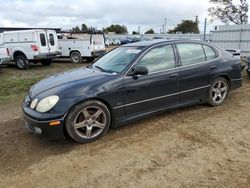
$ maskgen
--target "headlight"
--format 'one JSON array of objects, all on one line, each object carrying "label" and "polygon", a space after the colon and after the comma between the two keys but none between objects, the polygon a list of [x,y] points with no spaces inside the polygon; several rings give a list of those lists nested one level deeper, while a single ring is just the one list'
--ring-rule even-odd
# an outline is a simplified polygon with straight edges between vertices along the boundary
[{"label": "headlight", "polygon": [[59,97],[55,95],[54,96],[50,96],[43,99],[37,104],[36,109],[39,112],[46,112],[53,108],[57,103],[59,101]]},{"label": "headlight", "polygon": [[30,107],[32,109],[34,109],[36,106],[38,102],[38,99],[35,99],[31,102]]}]

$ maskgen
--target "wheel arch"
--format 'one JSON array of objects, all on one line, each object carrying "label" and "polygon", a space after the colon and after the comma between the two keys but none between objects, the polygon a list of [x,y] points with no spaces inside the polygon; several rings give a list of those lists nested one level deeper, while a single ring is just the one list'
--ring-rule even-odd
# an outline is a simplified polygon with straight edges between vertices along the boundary
[{"label": "wheel arch", "polygon": [[82,56],[81,52],[78,50],[71,50],[69,54],[71,57],[72,53],[76,52],[80,54]]},{"label": "wheel arch", "polygon": [[216,76],[215,76],[212,81],[211,83],[216,79],[220,77],[224,78],[224,80],[225,78],[227,82],[229,87],[229,91],[231,88],[231,79],[229,75],[225,74],[220,74]]},{"label": "wheel arch", "polygon": [[26,54],[23,52],[19,50],[18,50],[14,52],[13,55],[13,59],[14,59],[19,55],[23,55],[27,58]]}]

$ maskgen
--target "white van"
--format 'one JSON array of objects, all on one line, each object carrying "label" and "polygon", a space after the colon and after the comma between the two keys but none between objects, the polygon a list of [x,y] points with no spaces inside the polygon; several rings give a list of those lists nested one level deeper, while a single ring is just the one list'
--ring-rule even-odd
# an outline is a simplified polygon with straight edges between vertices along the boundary
[{"label": "white van", "polygon": [[18,69],[28,69],[31,62],[35,63],[40,62],[44,65],[48,65],[51,64],[53,58],[60,56],[60,52],[58,50],[58,41],[56,32],[53,30],[42,30],[29,30],[13,31],[9,31],[3,32],[0,36],[0,45],[1,45],[9,49],[11,59],[14,60]]},{"label": "white van", "polygon": [[70,57],[72,63],[81,63],[83,58],[87,60],[88,61],[92,61],[97,57],[104,55],[106,53],[104,36],[102,35],[96,35],[83,34],[79,35],[75,35],[70,37],[64,37],[63,39],[59,39],[59,49],[62,54],[62,57]]}]

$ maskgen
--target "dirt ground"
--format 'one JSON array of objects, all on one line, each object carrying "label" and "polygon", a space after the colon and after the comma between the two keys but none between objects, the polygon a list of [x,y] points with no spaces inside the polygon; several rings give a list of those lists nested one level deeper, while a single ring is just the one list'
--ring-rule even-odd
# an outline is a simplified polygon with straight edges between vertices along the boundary
[{"label": "dirt ground", "polygon": [[[215,107],[210,107],[206,105],[199,105],[160,114],[117,129],[112,129],[101,139],[93,143],[81,145],[69,140],[59,141],[49,141],[42,137],[30,133],[25,129],[20,108],[22,99],[5,104],[0,105],[0,188],[13,187],[115,187],[240,187],[245,188],[250,187],[250,81],[244,74],[244,84],[242,88],[230,93],[223,106]],[[10,68],[5,71],[16,72]]]}]

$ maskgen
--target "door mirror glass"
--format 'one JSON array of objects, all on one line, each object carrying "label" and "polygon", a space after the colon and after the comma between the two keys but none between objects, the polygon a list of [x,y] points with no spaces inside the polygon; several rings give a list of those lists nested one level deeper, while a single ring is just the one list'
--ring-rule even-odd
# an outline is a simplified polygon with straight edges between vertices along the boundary
[{"label": "door mirror glass", "polygon": [[144,66],[139,66],[137,67],[136,67],[133,69],[129,75],[132,76],[147,75],[148,73],[148,68]]}]

